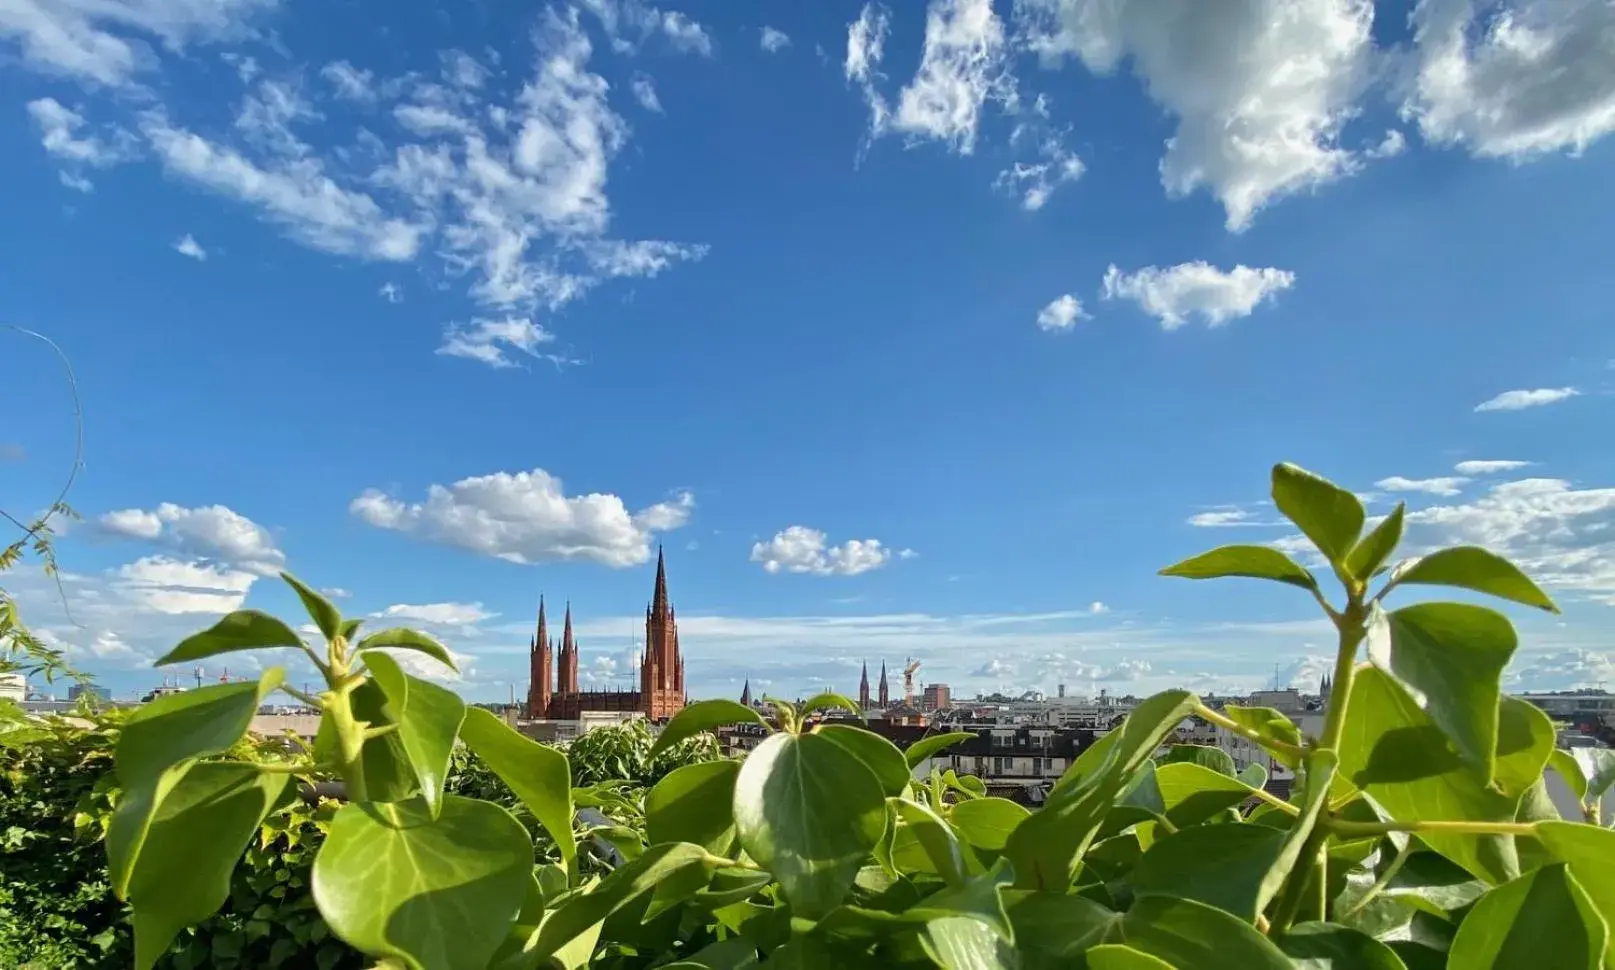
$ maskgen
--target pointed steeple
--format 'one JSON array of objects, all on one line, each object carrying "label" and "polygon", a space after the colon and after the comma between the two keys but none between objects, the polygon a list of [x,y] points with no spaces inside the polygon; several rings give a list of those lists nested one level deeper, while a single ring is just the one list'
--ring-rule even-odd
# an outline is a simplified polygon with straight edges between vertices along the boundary
[{"label": "pointed steeple", "polygon": [[885,662],[882,661],[880,676],[878,686],[878,704],[881,709],[887,709],[890,705],[889,689]]},{"label": "pointed steeple", "polygon": [[659,545],[657,571],[651,611],[654,617],[659,618],[666,616],[670,607],[665,570],[665,562],[663,550]]},{"label": "pointed steeple", "polygon": [[552,689],[552,655],[553,645],[548,636],[544,599],[541,594],[536,634],[530,641],[529,686],[526,707],[527,717],[542,718],[548,716]]},{"label": "pointed steeple", "polygon": [[750,707],[752,703],[751,693],[749,686],[749,678],[747,678],[744,685],[742,694],[740,698],[740,704]]},{"label": "pointed steeple", "polygon": [[868,709],[870,706],[870,684],[868,676],[867,661],[863,662],[859,688],[859,705],[861,709]]},{"label": "pointed steeple", "polygon": [[549,646],[550,642],[547,631],[547,626],[544,597],[541,593],[537,622],[537,643],[545,646]]},{"label": "pointed steeple", "polygon": [[564,693],[575,693],[579,691],[578,674],[578,655],[573,633],[570,605],[568,600],[565,613],[562,643],[559,655],[559,692]]}]

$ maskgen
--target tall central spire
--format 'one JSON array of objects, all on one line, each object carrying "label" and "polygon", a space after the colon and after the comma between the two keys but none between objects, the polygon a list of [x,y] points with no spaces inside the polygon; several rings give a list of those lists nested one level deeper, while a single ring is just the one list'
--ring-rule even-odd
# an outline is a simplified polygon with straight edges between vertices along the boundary
[{"label": "tall central spire", "polygon": [[657,569],[652,607],[652,613],[654,617],[659,618],[665,616],[669,608],[669,599],[667,587],[663,549],[659,545]]},{"label": "tall central spire", "polygon": [[578,674],[578,655],[573,633],[570,605],[568,600],[565,615],[562,642],[559,657],[560,676],[559,691],[563,693],[575,693],[579,691]]},{"label": "tall central spire", "polygon": [[868,674],[867,661],[864,661],[859,686],[859,705],[861,709],[869,709],[871,705],[870,702],[870,684]]}]

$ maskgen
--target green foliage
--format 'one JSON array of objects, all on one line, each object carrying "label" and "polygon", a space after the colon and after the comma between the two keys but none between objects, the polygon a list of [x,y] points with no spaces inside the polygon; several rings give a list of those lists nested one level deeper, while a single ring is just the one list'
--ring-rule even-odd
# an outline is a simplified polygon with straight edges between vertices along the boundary
[{"label": "green foliage", "polygon": [[[1181,577],[1256,576],[1306,590],[1338,633],[1332,699],[1316,738],[1270,708],[1210,709],[1186,690],[1154,695],[1078,756],[1035,811],[987,795],[980,780],[919,766],[969,734],[929,736],[903,753],[857,725],[813,724],[812,711],[845,705],[827,694],[798,707],[774,700],[772,720],[726,700],[691,704],[657,735],[643,721],[592,731],[561,749],[525,739],[490,712],[465,707],[352,638],[355,628],[318,597],[303,600],[327,639],[323,650],[300,644],[324,675],[322,732],[311,752],[287,762],[242,756],[244,718],[279,677],[149,705],[125,724],[116,746],[117,810],[107,823],[111,884],[132,905],[136,968],[225,945],[215,929],[243,916],[236,890],[272,826],[294,809],[274,795],[289,777],[336,775],[350,798],[298,823],[318,830],[284,854],[313,861],[279,898],[389,970],[482,970],[702,968],[1228,970],[1613,967],[1610,926],[1615,919],[1615,831],[1560,818],[1544,796],[1544,771],[1563,774],[1592,819],[1615,776],[1609,760],[1558,753],[1547,715],[1500,690],[1517,638],[1505,615],[1463,604],[1386,605],[1389,593],[1436,582],[1550,610],[1553,603],[1514,568],[1487,554],[1456,550],[1388,569],[1402,537],[1401,509],[1370,529],[1354,494],[1296,466],[1273,469],[1273,502],[1315,546],[1341,589],[1334,601],[1300,562],[1259,546],[1219,549],[1166,570]],[[1241,767],[1218,749],[1177,745],[1177,729],[1193,716],[1260,746],[1297,773],[1288,799],[1261,789],[1266,773]],[[771,733],[742,761],[721,760],[709,732],[734,723],[763,724]],[[68,767],[95,786],[109,785],[104,756]],[[126,936],[115,930],[103,950],[129,962]],[[203,841],[181,860],[174,832]],[[385,630],[386,646],[409,647],[411,636]],[[0,741],[35,729],[0,726]]]}]

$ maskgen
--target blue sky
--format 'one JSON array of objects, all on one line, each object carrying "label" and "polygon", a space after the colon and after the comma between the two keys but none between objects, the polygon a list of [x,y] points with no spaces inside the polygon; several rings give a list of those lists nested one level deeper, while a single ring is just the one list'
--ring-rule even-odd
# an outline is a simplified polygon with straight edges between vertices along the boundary
[{"label": "blue sky", "polygon": [[[1475,541],[1519,558],[1565,605],[1563,618],[1524,616],[1512,687],[1565,687],[1615,681],[1615,458],[1606,446],[1615,376],[1605,235],[1615,216],[1615,67],[1588,38],[1615,31],[1606,2],[1251,0],[1233,14],[1187,0],[931,0],[928,6],[636,0],[415,5],[288,0],[39,0],[0,10],[1,321],[49,334],[72,360],[85,415],[84,466],[69,499],[84,515],[60,542],[67,604],[37,573],[7,577],[28,618],[122,695],[156,684],[151,658],[232,607],[292,611],[278,568],[338,592],[345,612],[431,628],[463,658],[459,689],[482,700],[525,690],[525,649],[538,594],[574,604],[590,681],[624,684],[658,545],[665,545],[693,695],[855,689],[859,663],[915,657],[959,694],[987,688],[1144,692],[1175,684],[1234,691],[1279,679],[1315,683],[1329,639],[1304,596],[1254,583],[1187,584],[1154,577],[1156,568],[1224,541],[1290,542],[1263,502],[1271,463],[1291,459],[1364,493],[1372,513],[1409,502],[1411,550]],[[72,400],[43,344],[0,332],[0,506],[17,515],[48,504],[73,461]],[[239,674],[276,659],[253,654],[230,661]]]}]

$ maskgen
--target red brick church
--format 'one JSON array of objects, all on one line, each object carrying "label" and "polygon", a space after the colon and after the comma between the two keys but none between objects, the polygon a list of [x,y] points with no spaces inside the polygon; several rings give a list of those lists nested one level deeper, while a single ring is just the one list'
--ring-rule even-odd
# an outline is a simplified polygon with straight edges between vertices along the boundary
[{"label": "red brick church", "polygon": [[[530,682],[525,713],[529,719],[577,720],[583,712],[639,712],[655,722],[669,718],[686,704],[683,661],[679,648],[676,616],[668,596],[664,560],[659,550],[653,599],[646,612],[646,630],[637,691],[581,690],[578,671],[578,648],[572,630],[570,604],[566,609],[562,638],[558,658],[548,632],[543,597],[540,602],[536,636],[530,644]],[[558,659],[558,685],[552,671],[552,662]]]}]

